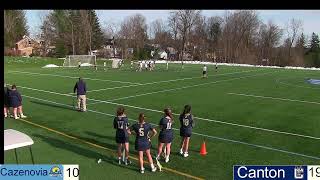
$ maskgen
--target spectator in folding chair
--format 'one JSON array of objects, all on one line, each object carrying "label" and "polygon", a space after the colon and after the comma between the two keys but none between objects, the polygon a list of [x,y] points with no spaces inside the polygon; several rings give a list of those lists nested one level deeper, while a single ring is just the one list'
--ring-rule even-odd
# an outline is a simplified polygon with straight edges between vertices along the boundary
[{"label": "spectator in folding chair", "polygon": [[77,107],[79,111],[86,112],[87,108],[86,110],[86,90],[87,92],[86,84],[82,78],[80,77],[78,82],[75,84],[74,89],[74,94],[77,90]]},{"label": "spectator in folding chair", "polygon": [[[10,103],[9,101],[11,107],[13,107],[13,111],[14,119],[25,118],[27,118],[28,117],[23,114],[22,105],[22,98],[21,94],[17,91],[17,89],[16,85],[12,85],[11,90],[9,92],[9,99]],[[19,117],[18,115],[19,112]]]}]

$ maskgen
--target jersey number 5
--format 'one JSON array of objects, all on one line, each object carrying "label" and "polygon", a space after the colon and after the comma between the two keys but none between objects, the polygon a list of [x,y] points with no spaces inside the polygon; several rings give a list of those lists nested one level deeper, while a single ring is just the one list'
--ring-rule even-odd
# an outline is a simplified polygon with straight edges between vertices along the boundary
[{"label": "jersey number 5", "polygon": [[139,136],[144,136],[144,128],[139,128]]}]

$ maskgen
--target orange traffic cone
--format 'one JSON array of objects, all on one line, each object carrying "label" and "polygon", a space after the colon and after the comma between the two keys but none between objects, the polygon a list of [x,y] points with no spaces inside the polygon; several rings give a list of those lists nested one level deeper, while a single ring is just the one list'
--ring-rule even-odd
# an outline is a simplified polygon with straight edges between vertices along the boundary
[{"label": "orange traffic cone", "polygon": [[203,141],[202,146],[201,144],[200,155],[206,156],[205,155],[207,154],[205,141]]}]

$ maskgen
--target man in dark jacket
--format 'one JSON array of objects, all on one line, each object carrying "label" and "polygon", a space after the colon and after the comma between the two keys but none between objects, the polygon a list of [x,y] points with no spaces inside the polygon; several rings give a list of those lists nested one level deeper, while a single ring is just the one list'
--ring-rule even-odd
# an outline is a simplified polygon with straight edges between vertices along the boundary
[{"label": "man in dark jacket", "polygon": [[77,107],[79,111],[85,112],[86,110],[86,90],[87,92],[86,84],[82,78],[80,77],[78,82],[75,84],[74,89],[74,94],[77,90]]}]

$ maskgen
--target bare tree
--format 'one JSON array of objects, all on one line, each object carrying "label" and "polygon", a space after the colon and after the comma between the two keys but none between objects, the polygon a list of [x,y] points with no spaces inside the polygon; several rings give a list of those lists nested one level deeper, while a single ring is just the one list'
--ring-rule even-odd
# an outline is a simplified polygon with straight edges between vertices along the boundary
[{"label": "bare tree", "polygon": [[122,43],[122,52],[126,54],[124,55],[127,56],[127,54],[126,49],[128,45],[134,47],[136,51],[141,51],[143,48],[147,39],[147,27],[145,17],[140,14],[135,14],[135,15],[128,17],[122,22],[120,27],[119,34],[122,40],[121,45]]},{"label": "bare tree", "polygon": [[287,58],[288,63],[290,63],[292,47],[298,36],[302,29],[302,22],[303,21],[292,18],[287,25],[286,29],[287,33],[288,42],[286,44],[288,49],[288,53]]},{"label": "bare tree", "polygon": [[189,34],[193,26],[197,20],[199,20],[200,15],[201,11],[195,10],[177,10],[179,11],[175,11],[171,14],[169,19],[177,20],[176,21],[176,25],[177,31],[180,35],[182,39],[181,46],[181,54],[180,59],[183,60],[184,53],[185,49],[185,45]]},{"label": "bare tree", "polygon": [[268,59],[269,61],[273,61],[273,65],[275,63],[275,59],[272,57],[275,55],[275,51],[274,51],[276,47],[279,43],[280,39],[282,35],[282,30],[275,24],[271,21],[269,21],[268,24],[261,24],[260,26],[259,35],[257,39],[257,45],[259,50],[258,53],[258,60],[264,59]]},{"label": "bare tree", "polygon": [[254,38],[259,26],[259,20],[257,14],[253,11],[244,10],[240,11],[236,11],[231,13],[227,12],[224,17],[224,26],[222,34],[222,38],[223,44],[225,51],[225,55],[227,59],[234,63],[236,62],[240,63],[247,58],[241,58],[249,55],[254,43]]},{"label": "bare tree", "polygon": [[115,58],[116,53],[115,48],[115,43],[116,41],[119,37],[119,25],[113,22],[108,22],[110,23],[105,23],[106,25],[105,32],[104,32],[106,37],[109,37],[107,38],[112,39],[113,49],[113,54]]}]

